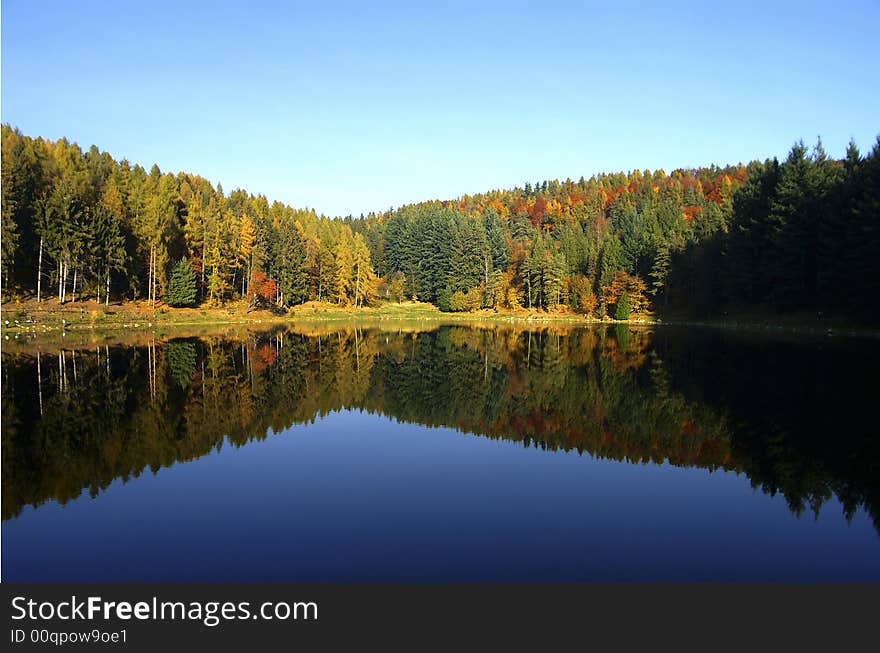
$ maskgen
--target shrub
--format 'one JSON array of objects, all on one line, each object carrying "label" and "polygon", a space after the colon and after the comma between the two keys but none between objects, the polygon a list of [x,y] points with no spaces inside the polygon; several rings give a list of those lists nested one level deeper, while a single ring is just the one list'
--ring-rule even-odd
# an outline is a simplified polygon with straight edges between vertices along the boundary
[{"label": "shrub", "polygon": [[464,296],[465,311],[476,311],[482,307],[484,290],[482,285],[470,289]]},{"label": "shrub", "polygon": [[466,297],[464,293],[460,291],[455,291],[451,296],[449,300],[449,311],[460,312],[465,310],[467,306],[466,301]]}]

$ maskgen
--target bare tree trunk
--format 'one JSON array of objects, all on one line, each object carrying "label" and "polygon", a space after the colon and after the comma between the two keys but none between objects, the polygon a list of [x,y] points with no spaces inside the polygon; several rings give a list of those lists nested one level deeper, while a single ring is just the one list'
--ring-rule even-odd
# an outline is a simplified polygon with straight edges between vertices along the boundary
[{"label": "bare tree trunk", "polygon": [[106,273],[105,299],[105,306],[109,306],[109,299],[110,277],[110,273],[109,262],[108,267]]},{"label": "bare tree trunk", "polygon": [[39,303],[41,300],[41,287],[42,265],[43,243],[43,239],[41,236],[40,241],[38,260],[38,265],[37,282],[36,286],[37,290],[37,302]]},{"label": "bare tree trunk", "polygon": [[155,309],[156,287],[157,283],[156,274],[157,266],[156,261],[157,257],[155,251],[155,247],[153,248],[152,265],[152,269],[151,273],[152,277],[151,300],[151,306]]},{"label": "bare tree trunk", "polygon": [[75,268],[73,278],[71,292],[71,301],[74,302],[76,301],[76,288],[78,268]]},{"label": "bare tree trunk", "polygon": [[153,260],[153,248],[151,245],[150,253],[150,257],[148,267],[148,295],[147,299],[149,304],[151,298],[152,282]]},{"label": "bare tree trunk", "polygon": [[62,288],[62,303],[66,303],[66,294],[67,290],[66,283],[69,272],[69,259],[64,260],[63,271],[64,269]]}]

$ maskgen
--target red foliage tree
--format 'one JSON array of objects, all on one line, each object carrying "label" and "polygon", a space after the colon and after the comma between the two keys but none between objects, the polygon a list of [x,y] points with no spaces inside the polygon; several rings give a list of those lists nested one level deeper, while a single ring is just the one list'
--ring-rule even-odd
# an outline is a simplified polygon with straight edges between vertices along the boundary
[{"label": "red foliage tree", "polygon": [[267,301],[273,301],[277,294],[277,285],[276,281],[256,269],[252,274],[249,286],[249,297],[258,296]]}]

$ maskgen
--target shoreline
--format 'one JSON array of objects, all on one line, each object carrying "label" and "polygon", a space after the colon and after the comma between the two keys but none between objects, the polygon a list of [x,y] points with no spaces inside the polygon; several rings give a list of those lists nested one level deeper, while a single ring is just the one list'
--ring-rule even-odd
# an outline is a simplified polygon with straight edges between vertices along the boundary
[{"label": "shoreline", "polygon": [[671,326],[680,327],[697,327],[776,334],[793,334],[860,337],[880,337],[880,329],[862,326],[837,320],[820,323],[800,316],[752,315],[719,319],[703,319],[674,316],[662,318],[652,315],[637,316],[628,320],[601,319],[571,312],[505,311],[442,312],[435,305],[416,302],[388,303],[373,307],[355,308],[309,302],[284,313],[265,309],[251,310],[242,302],[214,307],[174,308],[163,305],[152,308],[141,302],[130,302],[105,305],[89,301],[70,302],[62,306],[56,302],[8,301],[0,305],[0,328],[7,343],[11,338],[66,335],[74,332],[106,337],[123,333],[142,332],[162,333],[181,330],[270,328],[274,326],[415,323],[434,326],[453,324],[489,324],[519,326],[608,326],[625,324],[637,327]]},{"label": "shoreline", "polygon": [[521,323],[616,324],[656,324],[660,322],[652,316],[643,316],[624,321],[594,318],[571,312],[546,312],[534,310],[506,311],[483,310],[468,312],[442,312],[435,305],[416,302],[388,303],[373,307],[347,307],[309,302],[282,313],[267,309],[247,310],[245,303],[239,302],[215,307],[173,308],[163,305],[152,308],[140,302],[111,304],[107,307],[90,302],[69,302],[62,306],[53,301],[40,304],[30,302],[5,302],[0,309],[3,330],[12,331],[48,331],[85,329],[96,330],[108,330],[178,326],[230,325],[237,324],[286,324],[300,322],[407,321],[428,321],[442,323],[483,321]]}]

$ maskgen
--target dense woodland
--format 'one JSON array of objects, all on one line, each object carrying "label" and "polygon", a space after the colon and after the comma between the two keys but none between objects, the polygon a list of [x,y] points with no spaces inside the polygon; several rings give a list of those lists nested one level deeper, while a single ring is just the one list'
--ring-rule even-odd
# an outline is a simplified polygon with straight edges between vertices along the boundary
[{"label": "dense woodland", "polygon": [[794,513],[816,511],[834,495],[839,498],[848,517],[864,507],[880,529],[879,441],[862,425],[871,419],[873,387],[847,383],[861,368],[876,366],[878,356],[852,340],[820,348],[800,346],[795,342],[701,330],[660,329],[656,333],[619,324],[589,329],[444,328],[410,332],[316,327],[297,333],[284,330],[253,334],[239,341],[216,337],[153,341],[138,348],[87,347],[19,354],[4,352],[2,388],[3,519],[17,515],[25,505],[74,499],[86,488],[95,495],[112,482],[204,455],[225,444],[239,446],[273,432],[292,437],[287,428],[342,409],[365,410],[407,422],[446,427],[550,450],[578,451],[602,458],[744,472],[763,492],[783,494]]},{"label": "dense woodland", "polygon": [[604,174],[576,181],[542,181],[453,200],[424,202],[361,217],[329,218],[307,209],[296,209],[238,189],[228,193],[198,175],[147,170],[92,147],[84,152],[74,143],[31,138],[4,124],[2,131],[2,270],[4,292],[63,302],[140,300],[182,306],[247,298],[284,308],[312,300],[355,306],[414,298],[436,304],[443,310],[508,309],[571,310],[597,317],[627,318],[632,314],[667,311],[706,315],[742,310],[809,311],[877,321],[880,311],[870,292],[880,285],[880,138],[866,157],[851,143],[843,161],[828,158],[820,141],[811,149],[798,142],[784,161],[770,160],[735,166]]}]

